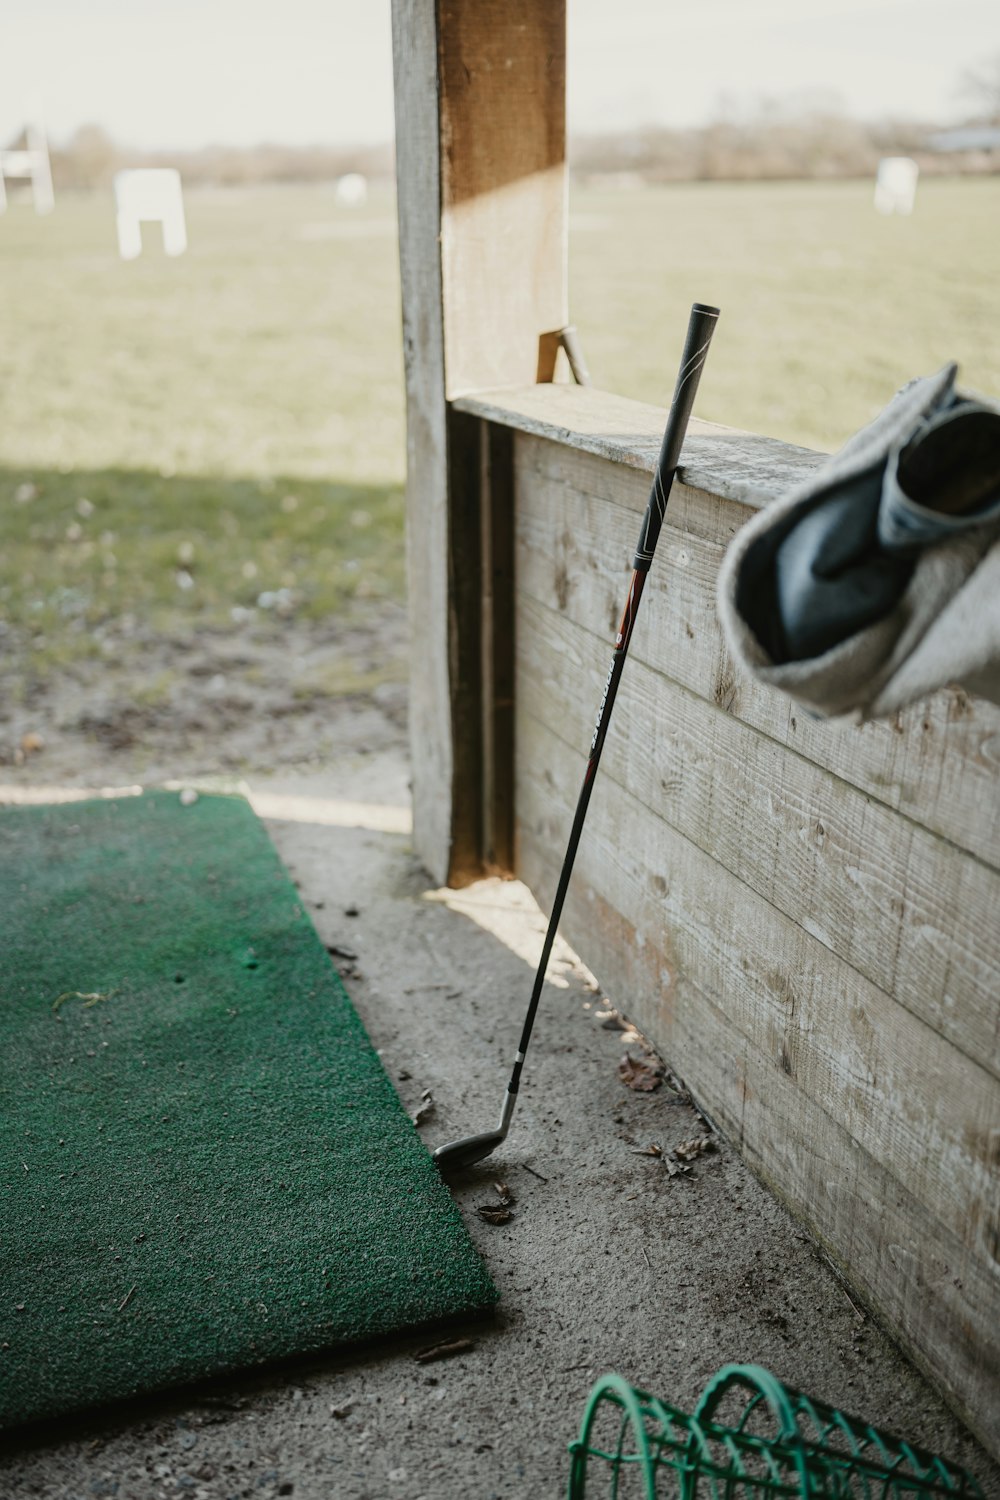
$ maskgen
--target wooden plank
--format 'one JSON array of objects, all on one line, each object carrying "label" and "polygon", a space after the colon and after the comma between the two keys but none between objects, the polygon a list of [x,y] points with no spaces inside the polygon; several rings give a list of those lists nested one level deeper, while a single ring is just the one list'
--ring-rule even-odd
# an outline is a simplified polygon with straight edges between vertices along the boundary
[{"label": "wooden plank", "polygon": [[[859,726],[825,723],[800,712],[783,696],[736,672],[724,644],[715,609],[715,579],[728,541],[746,516],[743,507],[676,485],[634,638],[632,653],[711,702],[1000,869],[1000,799],[996,795],[1000,758],[1000,707],[947,688],[891,719]],[[644,476],[562,449],[547,440],[517,437],[517,496],[519,539],[519,588],[588,629],[615,628],[647,489]]]},{"label": "wooden plank", "polygon": [[392,0],[397,176],[404,357],[407,406],[407,561],[410,637],[421,646],[410,654],[409,724],[413,786],[414,847],[436,879],[443,882],[450,868],[452,839],[453,731],[450,710],[448,578],[448,511],[443,316],[439,235],[440,178],[436,15],[428,0]]},{"label": "wooden plank", "polygon": [[482,705],[483,847],[486,866],[491,869],[509,873],[514,867],[514,814],[515,560],[513,483],[513,438],[509,430],[479,422],[481,471],[480,478],[482,555],[481,570],[483,635],[482,648]]},{"label": "wooden plank", "polygon": [[567,181],[565,167],[565,0],[440,0],[442,187],[441,256],[446,301],[445,358],[448,397],[490,385],[534,382],[537,376],[540,338],[567,323]]},{"label": "wooden plank", "polygon": [[[889,1008],[894,1004],[652,816],[645,805],[611,782],[597,788],[564,919],[565,932],[615,1000],[651,1034],[749,1163],[827,1245],[857,1288],[995,1453],[1000,1434],[995,1392],[1000,1378],[1000,1278],[995,1179],[999,1138],[997,1084],[916,1021],[903,1021],[904,1036]],[[521,714],[518,740],[520,873],[544,901],[551,899],[559,867],[560,834],[571,816],[572,790],[584,757],[569,755],[559,738]],[[917,1079],[906,1046],[915,1045],[926,1066],[946,1069]],[[970,1143],[993,1141],[989,1160]],[[928,1117],[926,1076],[936,1079]]]},{"label": "wooden plank", "polygon": [[484,616],[482,586],[481,424],[475,418],[448,408],[446,417],[449,514],[447,599],[449,623],[449,715],[452,728],[451,842],[447,872],[447,883],[457,885],[482,875],[484,859],[483,740],[486,719],[483,672]]},{"label": "wooden plank", "polygon": [[[895,813],[820,767],[790,752],[636,660],[628,661],[600,773],[631,791],[643,804],[812,935],[959,1048],[1000,1076],[997,997],[1000,972],[1000,874]],[[519,594],[517,699],[521,707],[575,748],[587,745],[608,662],[608,644],[525,596]]]},{"label": "wooden plank", "polygon": [[[593,386],[526,385],[519,388],[484,390],[459,398],[460,408],[474,416],[558,442],[559,446],[612,460],[615,464],[653,474],[666,421],[666,410],[597,390]],[[684,446],[681,467],[687,483],[747,505],[758,507],[817,470],[825,455],[772,439],[693,418]],[[685,329],[678,328],[678,353]],[[665,384],[673,377],[668,371]]]},{"label": "wooden plank", "polygon": [[[682,984],[692,1007],[704,996],[722,1009],[732,1033],[746,1038],[898,1180],[934,1219],[949,1224],[960,1241],[984,1257],[1000,1250],[996,1176],[1000,1160],[1000,1081],[841,960],[790,918],[755,893],[612,781],[597,785],[580,858],[581,877],[599,889],[605,902],[628,915],[631,930],[627,948],[642,988],[630,1013],[639,1015],[649,1033],[664,1045],[676,1022]],[[518,782],[536,834],[553,852],[562,849],[572,812],[576,774],[582,776],[583,756],[569,756],[560,738],[522,710],[518,730]],[[586,924],[570,933],[590,967],[597,958],[586,950]],[[520,817],[522,840],[528,812]]]}]

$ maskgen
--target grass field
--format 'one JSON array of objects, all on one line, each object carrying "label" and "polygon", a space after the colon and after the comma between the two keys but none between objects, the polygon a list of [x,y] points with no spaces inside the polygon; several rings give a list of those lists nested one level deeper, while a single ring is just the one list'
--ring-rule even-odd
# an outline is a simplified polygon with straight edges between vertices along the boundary
[{"label": "grass field", "polygon": [[[127,265],[117,259],[110,200],[65,197],[47,220],[16,204],[0,222],[0,501],[5,535],[0,560],[0,624],[16,657],[34,678],[95,649],[95,633],[106,621],[132,617],[174,632],[232,624],[232,610],[319,618],[403,590],[404,413],[397,258],[393,195],[377,191],[362,210],[339,208],[324,187],[190,194],[188,255],[168,262],[151,233],[147,255]],[[697,185],[642,191],[575,191],[571,203],[571,303],[596,384],[660,404],[666,397],[690,300],[718,301],[725,312],[699,399],[700,415],[814,446],[835,447],[906,379],[956,356],[969,384],[1000,392],[1000,295],[994,268],[1000,180],[926,182],[913,219],[880,219],[872,212],[870,184]]]},{"label": "grass field", "polygon": [[576,195],[571,238],[571,308],[582,333],[595,384],[663,405],[688,305],[695,300],[715,302],[723,312],[699,395],[698,412],[707,418],[823,450],[835,448],[882,407],[902,382],[957,358],[964,382],[1000,396],[1000,284],[995,248],[1000,227],[1000,177],[989,179],[924,180],[912,218],[878,216],[873,210],[871,183],[695,184],[638,192]]},{"label": "grass field", "polygon": [[138,619],[172,633],[230,624],[234,607],[263,621],[275,614],[319,618],[345,609],[354,599],[403,593],[404,410],[394,203],[388,191],[358,214],[336,209],[330,191],[192,194],[187,204],[190,252],[168,262],[151,232],[148,254],[128,265],[118,260],[109,202],[67,197],[48,220],[13,209],[0,222],[0,261],[5,292],[0,309],[0,493],[6,538],[0,561],[0,616],[21,647],[22,672],[37,682],[50,668],[98,650],[97,629],[107,620]]}]

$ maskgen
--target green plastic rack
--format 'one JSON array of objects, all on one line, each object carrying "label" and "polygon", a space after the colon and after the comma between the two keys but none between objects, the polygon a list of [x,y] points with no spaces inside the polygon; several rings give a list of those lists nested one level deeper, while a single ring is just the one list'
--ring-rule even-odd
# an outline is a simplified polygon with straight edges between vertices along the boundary
[{"label": "green plastic rack", "polygon": [[982,1498],[982,1491],[973,1476],[949,1462],[786,1386],[763,1367],[752,1365],[727,1365],[708,1382],[691,1416],[676,1409],[611,1373],[599,1379],[590,1393],[578,1438],[570,1444],[569,1500],[606,1493],[616,1500],[661,1500],[666,1497],[688,1500],[750,1500],[756,1496],[834,1497],[838,1500],[902,1500],[911,1497],[954,1496]]}]

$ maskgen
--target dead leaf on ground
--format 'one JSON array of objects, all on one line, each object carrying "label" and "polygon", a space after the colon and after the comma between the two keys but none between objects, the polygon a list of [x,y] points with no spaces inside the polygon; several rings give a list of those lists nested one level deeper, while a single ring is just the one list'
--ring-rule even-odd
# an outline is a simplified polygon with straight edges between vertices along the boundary
[{"label": "dead leaf on ground", "polygon": [[414,1126],[418,1127],[428,1119],[434,1111],[435,1106],[431,1090],[425,1089],[422,1094],[422,1101],[411,1117]]},{"label": "dead leaf on ground", "polygon": [[417,1352],[414,1357],[417,1362],[428,1363],[452,1357],[464,1353],[472,1351],[475,1347],[474,1341],[468,1338],[461,1338],[425,1348]]},{"label": "dead leaf on ground", "polygon": [[358,957],[357,952],[345,945],[331,943],[326,945],[326,950],[329,955],[336,957],[340,957],[349,961],[355,961]]},{"label": "dead leaf on ground", "polygon": [[664,1157],[663,1162],[669,1176],[672,1178],[679,1176],[693,1176],[692,1169],[690,1165],[675,1160],[668,1157]]},{"label": "dead leaf on ground", "polygon": [[674,1147],[672,1153],[674,1157],[683,1162],[691,1161],[701,1155],[711,1152],[716,1149],[714,1140],[705,1134],[685,1141]]},{"label": "dead leaf on ground", "polygon": [[645,1092],[657,1090],[662,1084],[663,1066],[656,1059],[638,1058],[626,1052],[620,1061],[618,1067],[618,1078],[632,1090]]},{"label": "dead leaf on ground", "polygon": [[683,1082],[673,1071],[667,1070],[665,1075],[667,1083],[676,1096],[671,1102],[679,1104],[691,1104],[692,1102],[690,1094]]},{"label": "dead leaf on ground", "polygon": [[477,1212],[485,1221],[496,1225],[501,1225],[507,1223],[513,1217],[510,1208],[491,1204],[477,1205]]}]

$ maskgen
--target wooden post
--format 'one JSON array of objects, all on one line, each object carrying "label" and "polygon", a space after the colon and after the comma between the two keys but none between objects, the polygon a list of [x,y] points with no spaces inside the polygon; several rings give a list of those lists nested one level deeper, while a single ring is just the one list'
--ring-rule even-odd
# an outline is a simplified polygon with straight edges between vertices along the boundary
[{"label": "wooden post", "polygon": [[515,740],[514,703],[515,674],[514,503],[514,434],[509,430],[484,421],[480,423],[481,565],[483,611],[481,640],[483,741],[482,849],[487,868],[512,872],[515,868],[514,772]]},{"label": "wooden post", "polygon": [[503,809],[508,706],[496,715],[493,694],[509,692],[513,654],[507,595],[513,586],[505,560],[512,556],[513,492],[499,480],[504,461],[499,453],[485,532],[480,475],[485,471],[476,427],[449,406],[455,397],[478,390],[535,382],[543,365],[544,340],[567,322],[565,113],[565,0],[393,0],[397,168],[408,436],[407,524],[412,666],[410,710],[415,847],[436,878],[456,882],[476,875],[488,861],[510,858],[502,829],[512,826],[511,808]]}]

